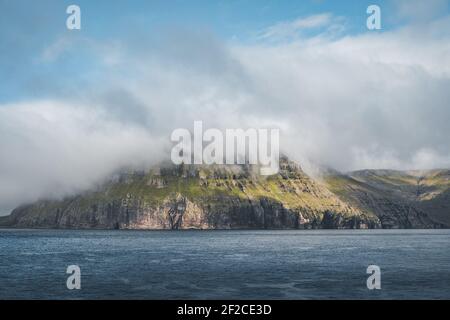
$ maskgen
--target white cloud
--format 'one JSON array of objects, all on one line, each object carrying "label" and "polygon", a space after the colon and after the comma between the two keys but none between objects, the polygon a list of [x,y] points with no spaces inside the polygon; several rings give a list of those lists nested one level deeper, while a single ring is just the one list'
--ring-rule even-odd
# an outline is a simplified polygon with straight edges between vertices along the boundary
[{"label": "white cloud", "polygon": [[[91,188],[120,168],[144,167],[162,158],[165,141],[151,135],[147,130],[134,126],[127,126],[108,117],[102,110],[84,105],[74,105],[63,102],[47,101],[4,105],[0,107],[0,149],[4,151],[0,159],[0,210],[5,210],[25,202],[34,201],[43,197],[56,198]],[[159,154],[153,151],[160,150]]]},{"label": "white cloud", "polygon": [[301,36],[303,31],[315,30],[321,33],[336,34],[341,33],[344,29],[344,19],[341,17],[336,17],[329,13],[325,13],[323,14],[318,14],[296,19],[292,21],[287,21],[281,22],[269,27],[262,31],[258,38],[261,39],[280,41],[278,40],[291,40],[300,36]]},{"label": "white cloud", "polygon": [[[0,107],[0,148],[3,152],[0,162],[0,208],[11,208],[23,202],[47,196],[60,196],[88,188],[121,166],[140,166],[153,163],[168,154],[170,132],[176,128],[192,128],[193,120],[203,120],[205,126],[219,128],[280,127],[282,151],[304,164],[319,162],[343,170],[370,168],[423,169],[435,167],[450,167],[449,119],[450,81],[450,18],[444,17],[426,24],[419,30],[413,25],[398,30],[334,38],[319,35],[312,38],[293,39],[279,43],[244,45],[227,44],[207,34],[186,31],[169,35],[159,42],[143,38],[120,44],[120,58],[104,72],[97,70],[98,81],[93,88],[80,88],[82,98],[67,97],[46,101],[28,101]],[[318,26],[330,21],[329,15],[306,22],[297,22],[296,28]],[[102,50],[93,50],[93,55],[102,60]]]},{"label": "white cloud", "polygon": [[449,4],[449,0],[429,0],[425,1],[421,0],[394,0],[393,4],[398,17],[415,21],[422,22],[430,21],[430,20],[447,12]]}]

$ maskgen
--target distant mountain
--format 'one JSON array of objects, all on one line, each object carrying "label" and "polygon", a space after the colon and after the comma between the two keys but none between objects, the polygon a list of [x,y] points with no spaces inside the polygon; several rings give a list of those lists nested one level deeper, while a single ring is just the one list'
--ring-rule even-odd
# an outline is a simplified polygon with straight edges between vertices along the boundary
[{"label": "distant mountain", "polygon": [[419,228],[450,227],[450,170],[406,171],[384,170],[363,170],[344,174],[334,173],[325,175],[324,180],[327,187],[343,201],[355,206],[362,212],[375,215],[379,218],[383,228]]},{"label": "distant mountain", "polygon": [[44,200],[15,209],[10,216],[0,218],[0,225],[12,227],[51,228],[156,229],[283,229],[394,228],[440,228],[449,226],[449,171],[432,171],[424,173],[409,173],[394,171],[361,171],[348,174],[341,174],[335,171],[328,171],[321,181],[315,181],[303,172],[300,166],[284,158],[281,162],[279,174],[268,177],[257,176],[257,168],[248,165],[232,166],[164,165],[145,172],[128,172],[115,175],[99,189],[57,201]]}]

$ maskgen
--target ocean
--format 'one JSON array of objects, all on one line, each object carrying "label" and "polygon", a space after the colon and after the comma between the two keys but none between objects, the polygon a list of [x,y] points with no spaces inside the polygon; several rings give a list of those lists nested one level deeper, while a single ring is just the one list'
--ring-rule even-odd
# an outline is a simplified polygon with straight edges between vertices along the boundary
[{"label": "ocean", "polygon": [[[0,229],[0,299],[450,299],[450,230],[289,230],[172,231],[42,230]],[[81,290],[69,290],[65,284],[69,276],[66,272],[69,265],[79,265]],[[369,290],[366,283],[368,276],[367,269],[369,265],[380,266],[380,289]]]}]

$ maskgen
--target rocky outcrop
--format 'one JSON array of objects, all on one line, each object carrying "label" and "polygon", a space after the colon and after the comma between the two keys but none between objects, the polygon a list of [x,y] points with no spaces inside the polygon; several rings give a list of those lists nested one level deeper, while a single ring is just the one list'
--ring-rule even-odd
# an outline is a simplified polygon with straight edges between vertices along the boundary
[{"label": "rocky outcrop", "polygon": [[[101,202],[94,203],[88,208],[82,208],[82,198],[77,198],[70,202],[60,202],[56,207],[54,202],[46,202],[20,207],[14,210],[12,214],[3,220],[3,225],[27,228],[81,228],[114,229],[313,229],[376,228],[380,226],[376,220],[358,216],[347,217],[341,213],[327,211],[322,214],[318,213],[303,213],[295,209],[289,209],[282,204],[271,199],[265,198],[251,200],[227,196],[221,196],[214,200],[203,203],[193,201],[177,193],[156,208],[136,199],[126,199],[129,201],[113,200],[107,203]],[[309,218],[305,219],[306,214]]]},{"label": "rocky outcrop", "polygon": [[348,203],[357,208],[362,212],[375,215],[379,218],[382,228],[388,229],[413,228],[450,228],[450,201],[443,201],[449,193],[450,184],[448,170],[436,170],[425,172],[407,172],[388,170],[365,170],[344,174],[333,172],[328,174],[324,177],[325,185],[343,201]]},{"label": "rocky outcrop", "polygon": [[261,178],[254,174],[258,170],[249,166],[230,167],[226,166],[203,167],[199,166],[167,166],[145,173],[125,173],[115,176],[99,190],[57,201],[48,200],[20,207],[14,210],[11,215],[1,220],[0,224],[16,227],[45,228],[91,228],[114,229],[304,229],[333,228],[376,228],[382,226],[376,216],[363,214],[356,209],[340,200],[332,193],[308,177],[299,166],[287,160],[282,160],[280,174],[267,178]]},{"label": "rocky outcrop", "polygon": [[323,182],[319,183],[307,176],[298,165],[282,158],[279,174],[269,177],[261,177],[254,173],[259,169],[251,166],[164,166],[145,172],[125,172],[114,176],[97,190],[60,200],[44,200],[15,209],[10,216],[0,218],[0,226],[41,228],[150,229],[348,229],[397,228],[438,228],[449,227],[448,220],[448,171],[441,171],[426,175],[409,174],[390,171],[362,171],[346,175],[335,172],[329,172]]}]

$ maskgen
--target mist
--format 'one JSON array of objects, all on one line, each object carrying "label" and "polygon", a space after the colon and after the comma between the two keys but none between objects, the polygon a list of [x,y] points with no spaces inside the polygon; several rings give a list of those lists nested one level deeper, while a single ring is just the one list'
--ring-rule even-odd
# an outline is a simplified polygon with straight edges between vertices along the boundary
[{"label": "mist", "polygon": [[[223,39],[208,30],[180,29],[161,30],[159,38],[144,33],[112,41],[101,41],[84,37],[60,36],[36,56],[40,64],[65,64],[69,74],[61,79],[57,73],[48,73],[31,82],[43,94],[0,104],[0,214],[6,214],[16,206],[43,198],[59,198],[91,188],[122,167],[147,168],[169,157],[171,145],[170,133],[177,128],[191,129],[195,120],[202,120],[206,128],[280,128],[281,153],[299,162],[308,171],[316,165],[327,166],[343,171],[363,169],[425,169],[450,167],[450,107],[450,16],[429,20],[421,19],[394,30],[356,35],[343,35],[333,26],[341,20],[328,14],[319,21],[326,31],[307,37],[287,23],[279,24],[268,33],[262,30],[264,37],[248,43]],[[90,63],[80,72],[69,73],[76,67],[72,63],[81,59]]]}]

